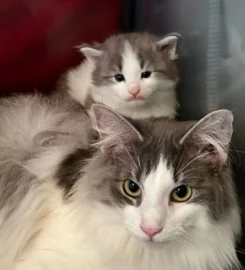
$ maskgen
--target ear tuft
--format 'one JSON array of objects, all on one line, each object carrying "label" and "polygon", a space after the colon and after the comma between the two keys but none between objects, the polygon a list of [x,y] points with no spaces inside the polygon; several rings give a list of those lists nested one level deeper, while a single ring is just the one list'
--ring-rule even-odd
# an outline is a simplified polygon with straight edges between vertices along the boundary
[{"label": "ear tuft", "polygon": [[180,141],[180,144],[188,143],[192,145],[195,145],[195,149],[200,152],[204,153],[213,158],[215,158],[222,162],[220,163],[225,163],[227,159],[228,151],[233,131],[233,117],[232,113],[228,110],[219,110],[211,113],[207,115],[199,121],[184,135]]},{"label": "ear tuft", "polygon": [[162,51],[164,50],[168,50],[168,54],[170,59],[172,60],[176,60],[177,59],[176,48],[177,50],[178,40],[182,37],[177,33],[170,33],[162,39],[157,42],[156,45],[157,45],[157,49]]},{"label": "ear tuft", "polygon": [[89,45],[85,44],[82,45],[77,47],[80,52],[89,60],[93,60],[92,61],[97,58],[103,55],[104,53],[105,52],[101,50]]},{"label": "ear tuft", "polygon": [[95,128],[98,132],[100,136],[100,141],[98,144],[101,148],[102,152],[106,154],[118,153],[126,150],[128,152],[133,145],[133,144],[138,142],[143,141],[143,137],[137,129],[123,117],[110,109],[110,108],[104,105],[98,104],[92,104],[92,120]]}]

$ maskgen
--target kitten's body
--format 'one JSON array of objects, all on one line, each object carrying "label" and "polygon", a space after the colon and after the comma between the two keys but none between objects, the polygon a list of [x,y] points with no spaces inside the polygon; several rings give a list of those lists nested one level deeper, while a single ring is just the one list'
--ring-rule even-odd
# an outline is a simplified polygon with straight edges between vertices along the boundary
[{"label": "kitten's body", "polygon": [[[54,106],[36,97],[22,103],[17,99],[13,110],[8,106],[2,108],[4,115],[0,127],[4,127],[12,116],[12,131],[17,130],[19,135],[14,146],[10,147],[8,137],[4,143],[3,128],[1,131],[1,150],[5,149],[8,158],[4,161],[0,150],[1,163],[0,168],[6,172],[1,174],[0,227],[0,262],[1,270],[71,270],[180,270],[226,270],[237,264],[235,249],[235,240],[240,230],[240,219],[229,166],[224,162],[225,154],[223,147],[230,138],[230,118],[222,112],[213,120],[208,121],[207,126],[201,123],[192,131],[187,132],[194,125],[160,120],[138,124],[139,132],[123,119],[106,109],[98,109],[95,118],[102,135],[101,148],[95,151],[87,147],[88,141],[82,142],[73,134],[63,133],[69,122],[60,111],[59,105]],[[164,211],[166,194],[176,185],[175,181],[187,181],[179,176],[192,171],[192,175],[187,182],[195,187],[194,202],[172,205],[167,215]],[[213,142],[218,154],[207,160],[203,157],[194,158],[197,152],[185,145],[192,133],[200,145],[208,140],[209,136],[197,137],[199,125],[204,135],[209,135],[211,121],[215,122],[214,136],[218,136]],[[118,185],[130,175],[132,179],[138,179],[144,187],[147,200],[142,197],[138,203],[123,194]],[[151,241],[139,228],[141,213],[149,221],[155,222],[164,212],[166,216],[164,231]],[[222,118],[229,131],[218,129]],[[163,207],[156,216],[153,214],[157,205]],[[26,133],[24,127],[33,132],[29,136],[21,137]],[[47,136],[51,130],[55,130],[55,137]],[[26,111],[16,111],[16,106],[23,109],[25,103]],[[157,198],[163,200],[160,205],[154,203]],[[162,195],[156,193],[162,189]],[[178,146],[181,137],[183,142]],[[21,170],[23,175],[17,174]]]},{"label": "kitten's body", "polygon": [[[176,84],[178,80],[178,73],[176,64],[174,61],[176,57],[175,53],[177,41],[177,35],[173,34],[161,39],[149,34],[144,34],[135,33],[131,34],[123,34],[109,37],[104,43],[91,47],[85,46],[80,49],[87,58],[76,68],[69,71],[66,76],[65,83],[68,92],[74,100],[80,103],[89,110],[93,102],[105,104],[121,114],[134,119],[139,119],[153,117],[164,117],[175,118],[177,109],[177,102],[175,90]],[[117,74],[123,75],[124,80],[117,82],[114,77]],[[141,74],[147,71],[151,73],[149,77],[141,78]],[[138,91],[137,96],[133,95]]]}]

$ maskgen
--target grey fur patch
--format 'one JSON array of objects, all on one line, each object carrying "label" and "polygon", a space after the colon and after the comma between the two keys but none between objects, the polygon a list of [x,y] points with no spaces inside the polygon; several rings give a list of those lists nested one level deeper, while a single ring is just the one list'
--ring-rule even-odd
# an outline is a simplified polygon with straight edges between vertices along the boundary
[{"label": "grey fur patch", "polygon": [[58,184],[62,189],[63,187],[66,196],[69,193],[71,189],[74,185],[77,179],[82,177],[84,175],[83,174],[82,170],[87,161],[92,157],[94,151],[93,150],[89,148],[90,149],[78,149],[76,150],[64,159],[62,163],[60,164],[60,168],[57,172],[56,177],[58,180]]}]

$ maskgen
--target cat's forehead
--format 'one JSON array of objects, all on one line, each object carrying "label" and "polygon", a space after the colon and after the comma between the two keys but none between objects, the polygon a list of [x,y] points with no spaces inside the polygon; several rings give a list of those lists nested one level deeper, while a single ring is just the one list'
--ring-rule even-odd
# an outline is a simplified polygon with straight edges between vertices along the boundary
[{"label": "cat's forehead", "polygon": [[110,52],[118,53],[122,53],[124,49],[125,43],[129,43],[131,47],[136,50],[149,50],[154,48],[153,44],[158,41],[158,38],[152,35],[148,34],[133,33],[131,34],[123,34],[109,37],[104,43],[103,45],[104,49]]},{"label": "cat's forehead", "polygon": [[[179,169],[189,162],[196,156],[197,152],[190,150],[190,146],[185,144],[180,144],[180,140],[186,133],[194,124],[194,122],[185,122],[167,121],[163,119],[154,119],[151,121],[146,120],[140,123],[141,129],[140,129],[143,134],[145,139],[139,147],[137,152],[138,158],[140,162],[141,168],[141,172],[139,173],[149,174],[152,170],[156,170],[159,165],[163,162],[165,163],[166,167],[170,169],[173,173],[173,179],[175,182],[180,180],[180,177],[177,177],[178,171]],[[190,168],[200,166],[200,162],[202,162],[202,159],[197,159],[190,163],[187,168],[189,170]],[[204,164],[199,172],[203,170],[206,172],[207,168]],[[192,173],[195,173],[194,169]]]},{"label": "cat's forehead", "polygon": [[157,70],[165,74],[170,80],[177,80],[178,74],[176,63],[169,58],[168,50],[159,50],[155,43],[161,39],[153,35],[137,33],[133,33],[129,34],[121,34],[109,37],[104,43],[100,44],[98,48],[105,53],[97,59],[95,70],[93,75],[95,84],[101,85],[104,77],[112,76],[118,73],[126,72],[132,74],[132,69],[135,74],[139,72],[143,69]]},{"label": "cat's forehead", "polygon": [[121,69],[124,63],[125,57],[129,56],[129,58],[135,58],[138,62],[142,69],[145,63],[153,65],[157,65],[164,69],[164,59],[159,60],[159,56],[161,53],[156,50],[154,45],[157,40],[157,38],[153,36],[146,34],[140,34],[127,34],[115,36],[111,37],[102,44],[102,48],[105,52],[104,58],[103,69],[110,69],[114,67]]},{"label": "cat's forehead", "polygon": [[140,162],[141,170],[141,174],[142,172],[146,175],[147,175],[152,171],[156,170],[159,165],[163,162],[165,163],[168,168],[172,170],[177,162],[178,156],[178,152],[182,150],[175,145],[175,136],[171,136],[161,137],[153,136],[155,137],[149,138],[142,144],[143,145],[139,148],[138,157]]}]

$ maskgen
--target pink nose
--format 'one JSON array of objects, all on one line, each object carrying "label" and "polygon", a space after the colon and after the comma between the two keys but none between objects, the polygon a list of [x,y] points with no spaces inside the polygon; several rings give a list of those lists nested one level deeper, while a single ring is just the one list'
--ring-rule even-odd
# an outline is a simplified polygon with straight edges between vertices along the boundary
[{"label": "pink nose", "polygon": [[128,89],[129,94],[135,97],[136,96],[137,96],[140,91],[140,90],[139,86],[135,83],[134,84],[133,82],[129,84]]},{"label": "pink nose", "polygon": [[146,233],[150,238],[154,237],[155,235],[161,232],[163,228],[151,227],[149,227],[142,225],[141,226],[142,231]]}]

